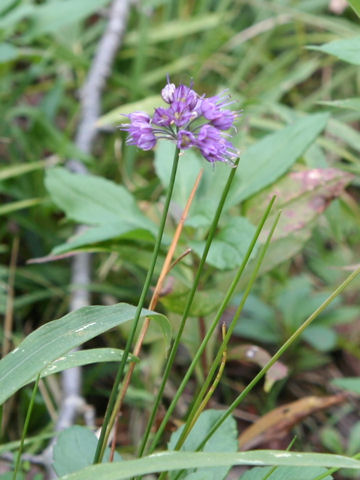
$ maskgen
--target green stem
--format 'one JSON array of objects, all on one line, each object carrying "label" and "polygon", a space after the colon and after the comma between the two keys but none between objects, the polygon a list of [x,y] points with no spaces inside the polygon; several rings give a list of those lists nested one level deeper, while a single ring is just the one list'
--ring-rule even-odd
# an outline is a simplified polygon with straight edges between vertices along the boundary
[{"label": "green stem", "polygon": [[230,406],[221,418],[216,423],[202,442],[197,449],[197,451],[201,449],[215,432],[231,414],[255,386],[264,376],[267,372],[283,354],[300,336],[303,332],[324,309],[343,291],[360,272],[360,267],[347,277],[347,278],[303,323],[278,350],[269,361],[240,394]]},{"label": "green stem", "polygon": [[14,471],[13,475],[12,480],[16,480],[17,476],[21,463],[21,457],[24,445],[24,443],[28,428],[32,411],[34,404],[40,378],[40,373],[36,379],[32,393],[25,420],[21,438],[20,444],[15,463]]},{"label": "green stem", "polygon": [[[313,479],[314,480],[322,480],[326,478],[330,475],[331,475],[339,470],[339,468],[334,468],[336,467],[327,470],[327,471]],[[354,459],[360,459],[360,453],[359,453],[352,457]]]},{"label": "green stem", "polygon": [[[193,359],[170,405],[167,410],[163,419],[149,448],[149,453],[152,453],[156,447],[165,428],[175,408],[177,403],[185,388],[195,368],[201,357],[206,346],[219,324],[219,322],[224,312],[232,297],[253,250],[260,234],[264,224],[269,215],[276,197],[273,197],[266,210],[258,226],[241,265],[228,290],[224,299],[217,312],[213,321]],[[205,392],[208,386],[201,388],[201,392]],[[197,398],[202,398],[202,393]]]},{"label": "green stem", "polygon": [[131,349],[141,313],[150,285],[159,251],[171,198],[175,181],[176,173],[179,160],[179,151],[177,148],[175,151],[168,190],[165,201],[164,208],[158,232],[150,265],[141,294],[134,318],[133,326],[127,341],[122,358],[110,396],[104,420],[93,463],[101,463],[112,426],[110,423],[111,415],[117,398],[119,386],[122,380],[127,359]]},{"label": "green stem", "polygon": [[236,172],[236,168],[233,168],[231,171],[225,186],[209,231],[205,246],[196,275],[185,306],[181,322],[178,332],[174,341],[165,367],[165,371],[162,380],[146,429],[139,451],[139,457],[143,455],[157,411],[161,401],[163,392],[172,367],[181,337],[194,298],[207,256],[210,247],[217,227],[220,215],[222,211],[233,179]]},{"label": "green stem", "polygon": [[226,349],[245,304],[254,284],[258,274],[258,272],[262,263],[274,232],[280,217],[280,212],[279,212],[273,224],[266,241],[261,250],[255,266],[251,274],[251,276],[238,307],[233,318],[223,341],[212,364],[211,368],[205,381],[193,405],[181,435],[175,447],[175,450],[179,449],[183,443],[190,430],[190,427],[193,423],[193,418],[197,415],[197,411],[201,404],[202,399],[206,392],[210,384],[219,364],[221,361],[223,353]]}]

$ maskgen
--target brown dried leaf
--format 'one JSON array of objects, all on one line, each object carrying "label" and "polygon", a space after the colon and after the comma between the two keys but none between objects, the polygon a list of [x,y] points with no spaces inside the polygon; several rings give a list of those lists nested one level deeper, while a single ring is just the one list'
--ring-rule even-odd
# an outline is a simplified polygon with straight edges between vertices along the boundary
[{"label": "brown dried leaf", "polygon": [[262,417],[251,426],[241,433],[239,440],[239,446],[240,450],[248,450],[260,444],[264,444],[275,439],[280,439],[287,435],[287,434],[294,425],[300,422],[305,418],[313,413],[342,403],[346,398],[346,394],[332,395],[334,396],[321,397],[311,396],[303,398],[297,401],[286,404],[273,410]]},{"label": "brown dried leaf", "polygon": [[[265,366],[267,362],[271,359],[271,355],[264,349],[255,345],[241,345],[230,349],[227,356],[229,360],[236,360],[258,364],[261,368]],[[288,367],[278,360],[267,372],[265,378],[264,390],[267,392],[270,391],[274,383],[278,380],[285,378],[288,374]]]}]

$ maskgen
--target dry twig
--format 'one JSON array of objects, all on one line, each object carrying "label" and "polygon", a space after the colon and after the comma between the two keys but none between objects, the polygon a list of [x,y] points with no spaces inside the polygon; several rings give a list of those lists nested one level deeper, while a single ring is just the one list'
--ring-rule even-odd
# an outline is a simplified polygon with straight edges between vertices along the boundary
[{"label": "dry twig", "polygon": [[[81,120],[79,124],[75,141],[77,147],[85,153],[90,153],[97,133],[96,122],[100,114],[101,96],[126,27],[130,4],[130,0],[114,0],[109,11],[109,20],[105,31],[100,41],[85,83],[81,91]],[[62,372],[62,385],[63,397],[56,427],[57,432],[73,424],[78,413],[82,413],[88,424],[94,424],[94,412],[85,402],[81,395],[81,368],[73,368]],[[90,304],[89,292],[87,287],[90,282],[90,255],[85,252],[73,257],[71,281],[76,287],[73,291],[70,302],[70,310],[72,311]],[[86,174],[87,170],[84,164],[75,159],[71,159],[67,165],[68,169],[79,174]],[[52,450],[54,443],[52,442],[47,450],[47,457],[51,465]],[[54,472],[49,468],[50,478],[54,478]],[[76,228],[77,233],[83,227]]]}]

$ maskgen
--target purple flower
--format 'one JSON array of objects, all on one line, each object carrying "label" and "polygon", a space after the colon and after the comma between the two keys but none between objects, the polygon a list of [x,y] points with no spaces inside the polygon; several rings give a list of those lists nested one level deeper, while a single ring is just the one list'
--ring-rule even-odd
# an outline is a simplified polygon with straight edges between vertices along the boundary
[{"label": "purple flower", "polygon": [[177,147],[182,150],[183,150],[196,146],[196,141],[195,137],[191,131],[181,130],[179,130],[177,134]]},{"label": "purple flower", "polygon": [[222,100],[220,96],[216,96],[208,98],[204,98],[201,102],[199,106],[200,113],[208,120],[209,120],[212,125],[221,130],[227,130],[231,128],[237,116],[237,113],[223,108],[227,106],[231,103],[225,104]]},{"label": "purple flower", "polygon": [[208,124],[201,127],[197,138],[196,145],[205,159],[212,163],[218,161],[232,164],[239,154],[231,143],[224,138],[219,130],[211,125]]},{"label": "purple flower", "polygon": [[239,113],[229,110],[228,106],[233,102],[229,101],[229,95],[225,92],[212,97],[199,96],[192,88],[184,85],[174,86],[168,78],[168,83],[162,90],[161,94],[163,99],[169,106],[156,108],[152,118],[144,112],[135,112],[127,116],[131,122],[121,128],[129,133],[127,143],[135,145],[144,150],[150,150],[155,146],[158,139],[167,139],[174,142],[181,151],[193,147],[197,148],[207,161],[213,163],[219,161],[234,165],[233,161],[238,157],[239,153],[227,139],[229,135],[224,132],[231,129]]},{"label": "purple flower", "polygon": [[145,113],[141,112],[135,112],[126,116],[130,119],[130,123],[123,126],[122,129],[128,132],[129,134],[126,144],[135,145],[144,150],[151,150],[156,145],[157,139],[154,134],[152,127],[150,123],[151,119],[150,116]]},{"label": "purple flower", "polygon": [[173,118],[173,123],[178,127],[182,127],[187,124],[193,119],[197,116],[193,110],[189,108],[185,102],[177,101],[173,101],[173,102],[170,108],[172,112]]},{"label": "purple flower", "polygon": [[175,89],[173,96],[173,101],[177,102],[182,103],[187,106],[190,110],[194,109],[198,101],[198,96],[195,91],[188,87],[184,85],[181,85]]},{"label": "purple flower", "polygon": [[164,108],[160,107],[155,109],[152,121],[155,124],[159,126],[169,126],[173,123],[174,117],[173,118],[173,113],[170,108]]}]

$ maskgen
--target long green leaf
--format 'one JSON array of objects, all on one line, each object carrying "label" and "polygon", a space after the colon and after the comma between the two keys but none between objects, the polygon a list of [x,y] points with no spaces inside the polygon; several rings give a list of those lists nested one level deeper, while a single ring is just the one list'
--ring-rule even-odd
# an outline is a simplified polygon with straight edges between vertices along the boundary
[{"label": "long green leaf", "polygon": [[294,163],[307,149],[316,139],[321,132],[325,127],[328,120],[328,114],[317,114],[309,115],[296,121],[295,123],[267,136],[249,148],[241,157],[239,173],[236,177],[230,192],[229,199],[229,203],[233,205],[244,200],[272,183],[289,169]]},{"label": "long green leaf", "polygon": [[7,167],[1,168],[0,173],[0,180],[3,180],[9,178],[15,177],[29,172],[34,170],[41,169],[45,167],[47,162],[45,161],[36,161],[34,162],[24,163],[13,165]]},{"label": "long green leaf", "polygon": [[61,478],[61,480],[100,480],[124,480],[137,475],[143,475],[155,472],[208,467],[221,467],[237,465],[251,465],[256,466],[277,465],[294,466],[351,468],[360,470],[360,461],[343,456],[327,454],[305,453],[265,450],[260,450],[236,453],[196,452],[163,452],[139,459],[127,461],[123,463],[95,465]]},{"label": "long green leaf", "polygon": [[327,101],[320,101],[317,103],[324,105],[330,106],[331,107],[335,107],[347,109],[351,110],[360,111],[360,97],[354,97],[356,98],[351,98],[339,100]]},{"label": "long green leaf", "polygon": [[335,40],[321,46],[310,46],[307,48],[314,50],[320,51],[328,54],[333,55],[346,62],[356,65],[360,65],[360,36],[343,39]]},{"label": "long green leaf", "polygon": [[[279,467],[274,471],[272,471],[273,467],[257,467],[251,469],[244,474],[241,478],[241,480],[291,480],[313,480],[315,476],[323,474],[327,472],[327,470],[321,467]],[[326,475],[325,480],[331,480],[334,478],[330,475]]]},{"label": "long green leaf", "polygon": [[[112,348],[95,348],[93,349],[88,349],[70,352],[63,355],[52,362],[41,372],[41,378],[57,373],[58,373],[70,368],[97,363],[108,362],[119,362],[122,358],[123,354],[123,350]],[[138,361],[137,357],[130,355],[128,361]]]},{"label": "long green leaf", "polygon": [[358,16],[360,17],[360,0],[348,0],[349,3]]},{"label": "long green leaf", "polygon": [[30,198],[32,199],[27,199],[9,203],[4,205],[0,207],[0,216],[3,215],[20,210],[38,205],[44,201],[42,198]]},{"label": "long green leaf", "polygon": [[[133,319],[136,307],[123,303],[111,306],[99,306],[85,307],[66,315],[60,319],[47,323],[30,334],[19,346],[0,361],[0,405],[20,388],[29,382],[52,362],[79,345],[116,326]],[[144,309],[141,316],[152,316],[160,325],[164,332],[164,336],[170,337],[170,327],[165,317]]]}]

